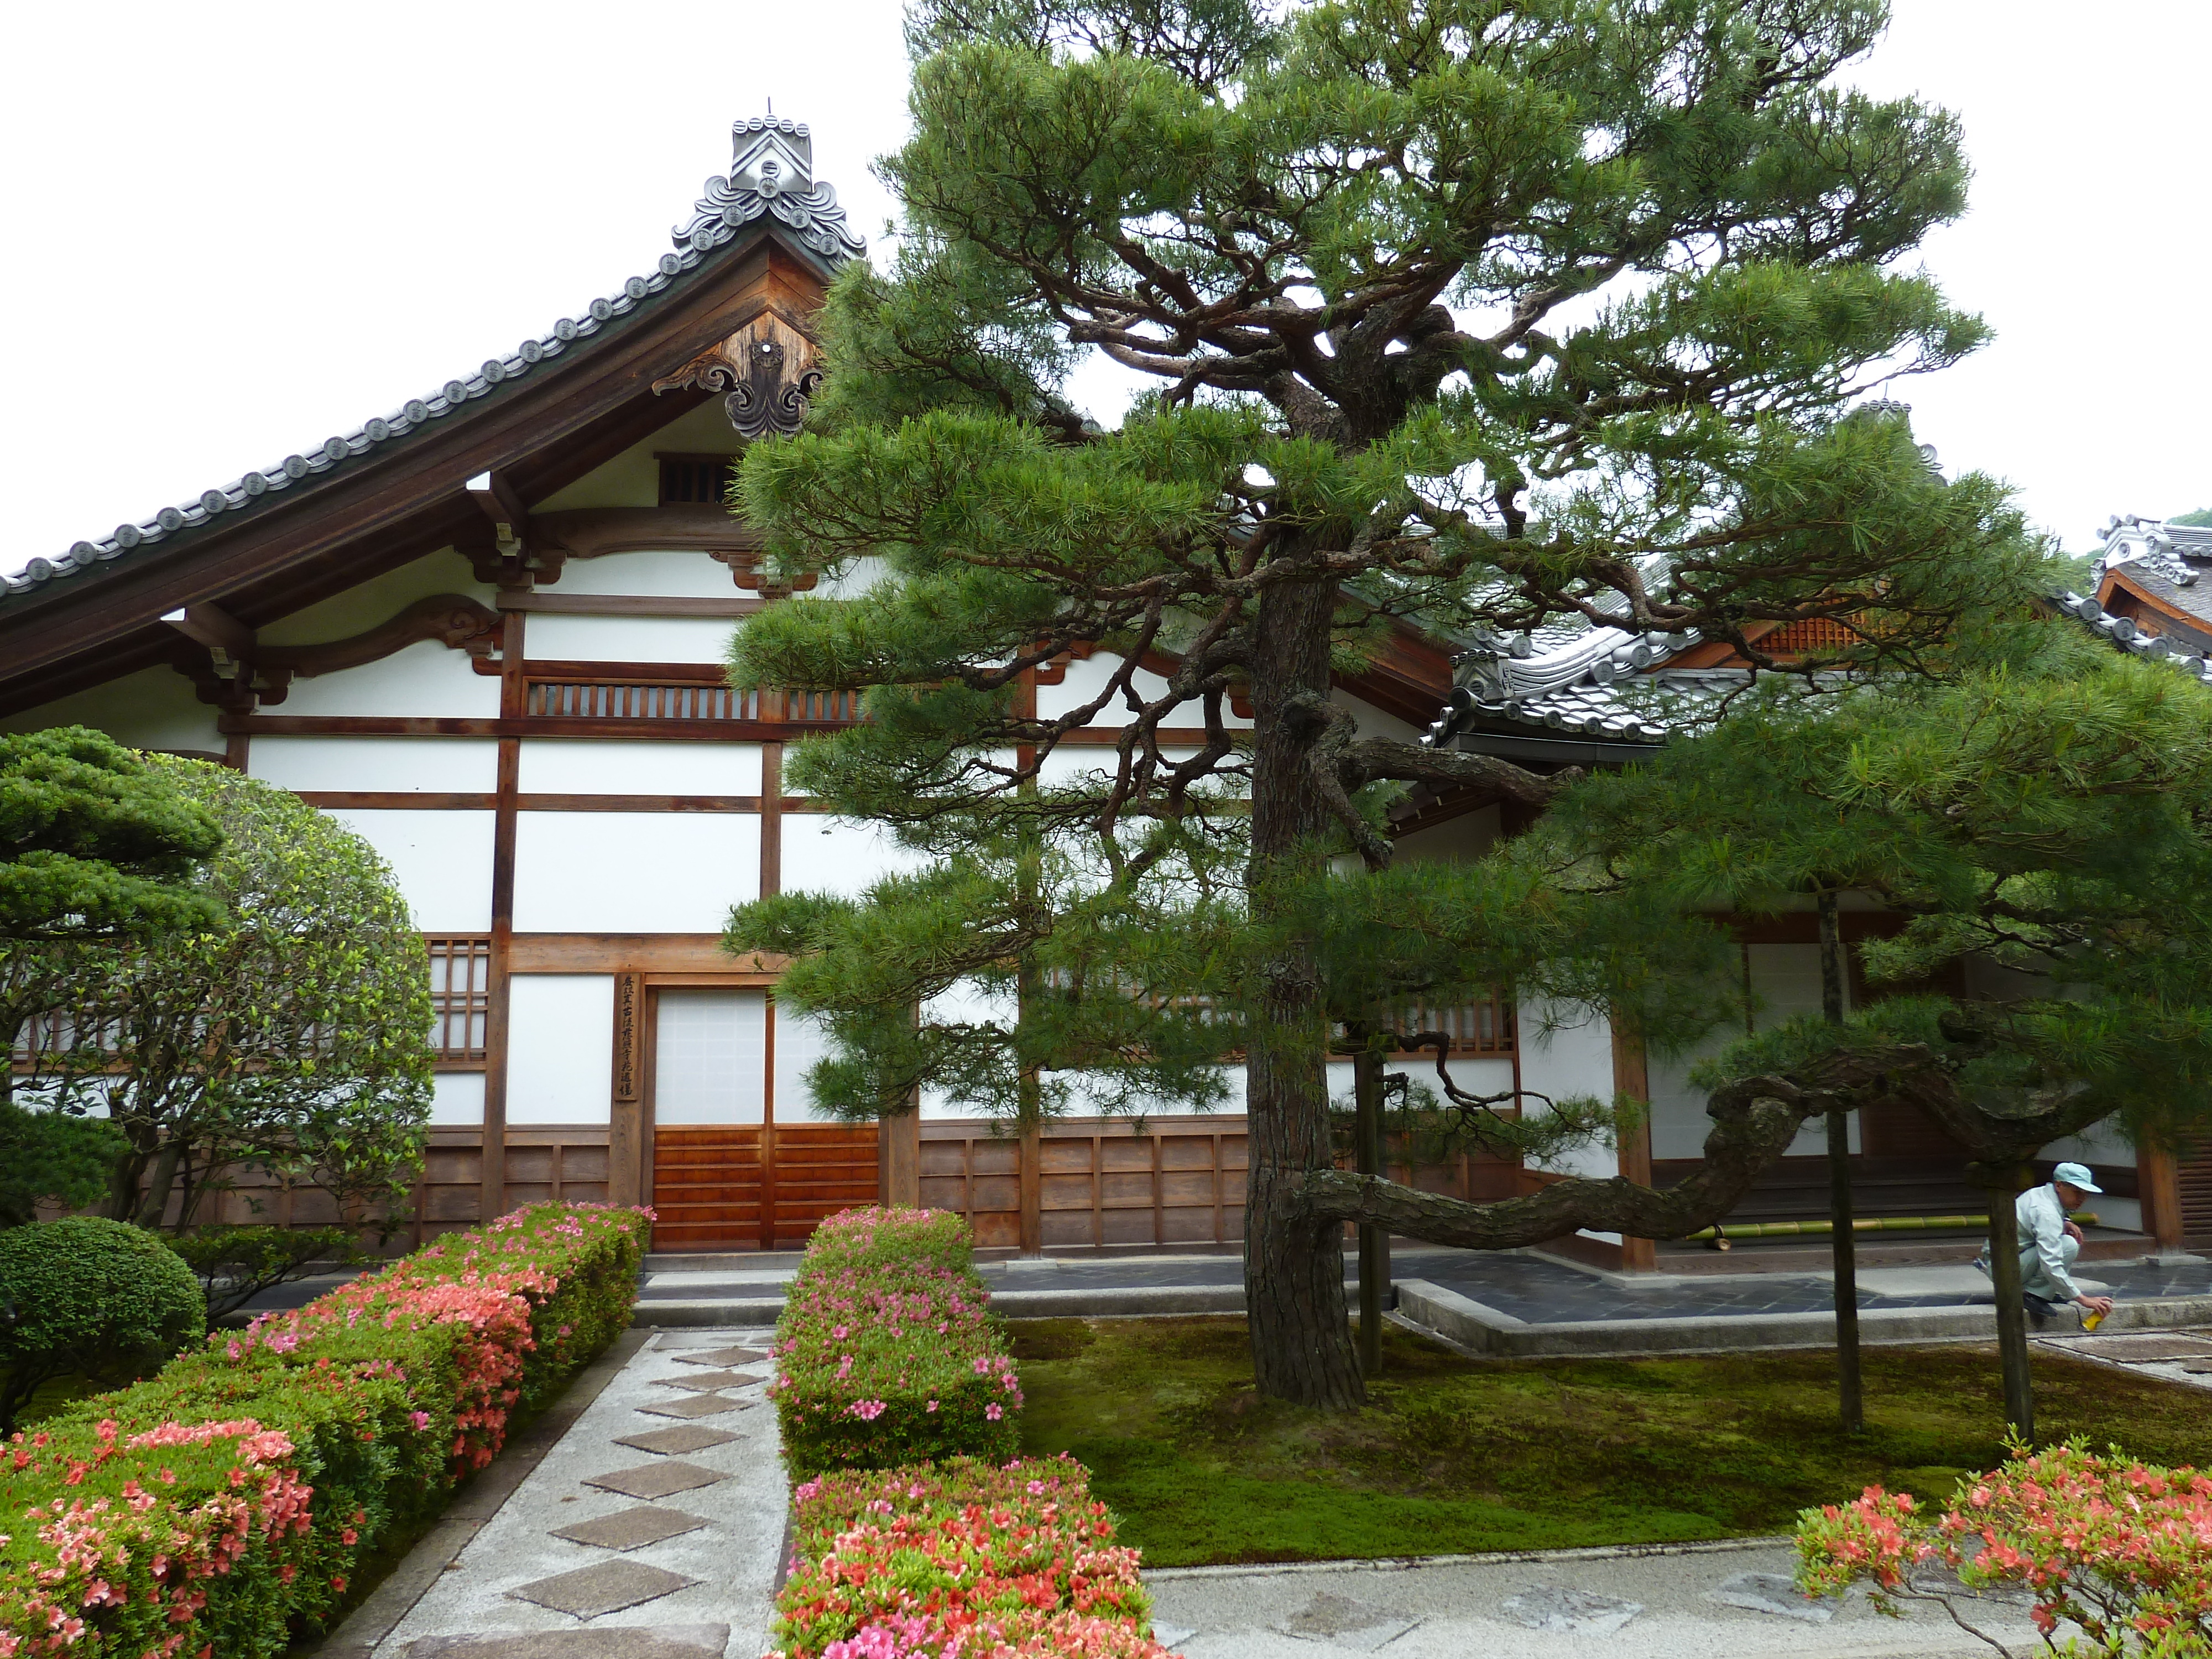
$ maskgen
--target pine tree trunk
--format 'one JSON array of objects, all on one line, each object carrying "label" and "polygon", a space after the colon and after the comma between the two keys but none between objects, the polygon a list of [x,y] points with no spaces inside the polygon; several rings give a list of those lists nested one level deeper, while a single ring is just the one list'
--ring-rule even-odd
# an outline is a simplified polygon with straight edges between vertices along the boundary
[{"label": "pine tree trunk", "polygon": [[[1267,963],[1247,1058],[1248,1171],[1244,1251],[1248,1319],[1255,1380],[1261,1395],[1307,1406],[1344,1410],[1365,1399],[1345,1301],[1341,1224],[1312,1216],[1299,1197],[1306,1173],[1334,1166],[1327,1114],[1326,1057],[1329,1032],[1321,976],[1309,941],[1285,940]],[[1267,591],[1258,604],[1253,656],[1252,889],[1255,915],[1267,918],[1269,881],[1319,869],[1316,844],[1331,823],[1309,758],[1322,725],[1309,704],[1329,697],[1328,636],[1335,591],[1328,582],[1288,583]]]},{"label": "pine tree trunk", "polygon": [[[1832,1256],[1838,1352],[1839,1419],[1847,1432],[1862,1429],[1864,1422],[1858,1312],[1856,1291],[1855,1233],[1847,1114],[1839,1110],[1826,1114],[1827,1152],[1831,1176]],[[1823,890],[1818,896],[1823,1010],[1826,1024],[1840,1026],[1844,1022],[1844,963],[1835,893]]]},{"label": "pine tree trunk", "polygon": [[2033,1402],[2015,1205],[2019,1186],[2017,1168],[2005,1165],[2000,1180],[1990,1182],[1988,1190],[1990,1262],[2007,1421],[2023,1441],[2034,1440]]}]

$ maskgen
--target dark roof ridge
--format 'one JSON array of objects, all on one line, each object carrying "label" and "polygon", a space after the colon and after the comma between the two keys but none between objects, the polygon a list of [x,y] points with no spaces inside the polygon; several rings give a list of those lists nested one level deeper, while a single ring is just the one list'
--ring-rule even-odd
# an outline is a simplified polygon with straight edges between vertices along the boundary
[{"label": "dark roof ridge", "polygon": [[194,529],[331,470],[439,420],[584,342],[682,280],[748,225],[769,217],[782,223],[805,251],[830,271],[866,253],[866,240],[851,230],[831,185],[812,179],[811,133],[805,125],[781,118],[744,118],[734,123],[732,175],[709,179],[690,219],[672,232],[677,250],[662,255],[651,273],[631,276],[612,294],[592,299],[580,318],[561,318],[545,335],[524,340],[514,351],[488,359],[475,371],[309,450],[203,493],[192,501],[163,507],[144,521],[123,523],[105,538],[78,541],[58,558],[32,557],[20,572],[0,578],[0,604]]}]

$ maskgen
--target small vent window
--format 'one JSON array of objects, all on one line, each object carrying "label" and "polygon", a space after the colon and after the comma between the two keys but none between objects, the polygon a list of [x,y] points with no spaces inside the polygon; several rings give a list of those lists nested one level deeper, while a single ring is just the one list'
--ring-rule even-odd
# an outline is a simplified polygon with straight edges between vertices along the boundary
[{"label": "small vent window", "polygon": [[726,506],[727,493],[735,465],[734,456],[665,455],[659,457],[659,504],[699,503]]}]

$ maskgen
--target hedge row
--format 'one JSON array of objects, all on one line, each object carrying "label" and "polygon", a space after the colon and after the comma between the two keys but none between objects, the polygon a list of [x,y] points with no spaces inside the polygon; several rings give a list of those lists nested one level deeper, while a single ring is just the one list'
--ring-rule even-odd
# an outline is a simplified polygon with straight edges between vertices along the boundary
[{"label": "hedge row", "polygon": [[778,1601],[778,1659],[1151,1659],[1170,1657],[1147,1634],[1150,1605],[1138,1577],[1139,1551],[1116,1545],[1106,1507],[1091,1498],[1084,1467],[1066,1456],[993,1465],[966,1459],[885,1473],[846,1472],[807,1481],[793,1492],[794,1562]]},{"label": "hedge row", "polygon": [[948,1212],[870,1207],[844,1212],[820,1224],[788,1291],[775,1341],[779,1375],[770,1389],[777,1407],[786,1464],[795,1480],[840,1468],[885,1468],[966,1455],[1004,1462],[1019,1446],[1016,1417],[1023,1401],[1013,1363],[988,1310],[988,1291],[975,1271],[963,1222]]},{"label": "hedge row", "polygon": [[340,1610],[360,1561],[428,1522],[464,1475],[491,1461],[515,1413],[542,1404],[628,1323],[650,1213],[599,1206],[551,1204],[514,1212],[472,1233],[452,1236],[299,1310],[264,1316],[243,1334],[217,1333],[145,1383],[85,1401],[5,1443],[0,1530],[0,1658],[61,1651],[124,1659],[269,1659]]}]

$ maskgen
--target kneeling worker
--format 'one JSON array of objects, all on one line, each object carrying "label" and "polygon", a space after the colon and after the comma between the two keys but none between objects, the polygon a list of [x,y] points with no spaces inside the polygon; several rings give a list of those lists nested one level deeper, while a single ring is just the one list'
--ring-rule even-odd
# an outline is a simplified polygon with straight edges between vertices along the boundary
[{"label": "kneeling worker", "polygon": [[[2025,1306],[2038,1329],[2044,1327],[2057,1305],[2073,1302],[2100,1320],[2111,1312],[2112,1297],[2083,1294],[2070,1275],[2081,1248],[2082,1232],[2070,1218],[2070,1212],[2079,1207],[2087,1195],[2101,1193],[2087,1167],[2075,1161],[2057,1164],[2049,1183],[2022,1192],[2014,1202]],[[1990,1269],[1990,1247],[1986,1240],[1978,1264],[1986,1273]]]}]

